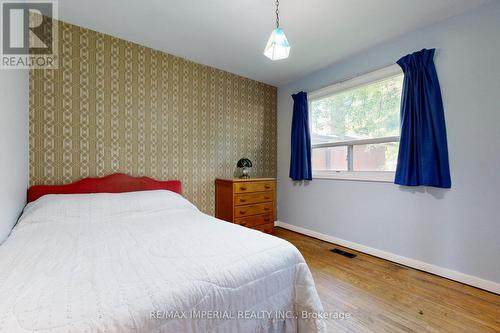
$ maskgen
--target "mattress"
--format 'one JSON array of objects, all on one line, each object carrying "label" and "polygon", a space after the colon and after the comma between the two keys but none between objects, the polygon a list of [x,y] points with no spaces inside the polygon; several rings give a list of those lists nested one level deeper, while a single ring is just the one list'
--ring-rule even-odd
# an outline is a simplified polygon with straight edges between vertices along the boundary
[{"label": "mattress", "polygon": [[0,247],[0,332],[272,332],[324,332],[326,327],[321,319],[322,308],[310,271],[299,251],[288,242],[279,238],[219,220],[204,214],[180,195],[169,191],[146,191],[116,194],[47,195],[27,205],[18,223],[7,240]]}]

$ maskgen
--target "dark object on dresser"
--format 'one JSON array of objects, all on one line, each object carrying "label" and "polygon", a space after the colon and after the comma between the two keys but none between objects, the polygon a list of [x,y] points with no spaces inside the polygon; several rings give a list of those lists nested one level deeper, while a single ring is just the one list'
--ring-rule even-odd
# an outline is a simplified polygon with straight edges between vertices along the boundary
[{"label": "dark object on dresser", "polygon": [[240,178],[244,179],[249,178],[250,178],[250,171],[252,166],[252,162],[247,158],[241,158],[237,163],[237,167],[241,170],[241,174]]}]

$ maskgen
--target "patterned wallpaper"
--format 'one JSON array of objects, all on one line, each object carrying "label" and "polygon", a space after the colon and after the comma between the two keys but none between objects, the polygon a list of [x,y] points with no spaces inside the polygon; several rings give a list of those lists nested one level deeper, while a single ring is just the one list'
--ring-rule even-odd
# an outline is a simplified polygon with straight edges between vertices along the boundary
[{"label": "patterned wallpaper", "polygon": [[179,179],[183,181],[184,195],[205,212],[214,214],[214,178],[219,177],[233,177],[238,159],[245,156],[254,161],[253,176],[276,176],[276,88],[268,85],[132,43],[76,26],[59,22],[59,69],[53,70],[30,69],[30,184],[53,184],[68,183],[88,176],[103,176],[117,171],[135,175],[145,175],[158,179]]}]

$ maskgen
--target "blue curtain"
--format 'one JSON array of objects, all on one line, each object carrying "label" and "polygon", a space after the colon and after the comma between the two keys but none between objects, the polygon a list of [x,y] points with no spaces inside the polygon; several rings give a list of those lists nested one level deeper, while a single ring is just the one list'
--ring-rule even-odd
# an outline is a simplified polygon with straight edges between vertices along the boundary
[{"label": "blue curtain", "polygon": [[417,186],[421,185],[445,188],[451,188],[451,183],[448,157],[447,140],[444,113],[440,87],[433,59],[434,57],[435,49],[424,49],[401,58],[398,62],[404,73],[404,79],[401,106],[401,135],[395,183],[407,186]]},{"label": "blue curtain", "polygon": [[293,101],[294,101],[291,134],[291,151],[290,170],[289,177],[295,181],[308,180],[312,180],[311,157],[311,146],[309,128],[308,105],[306,92],[300,92],[292,95]]}]

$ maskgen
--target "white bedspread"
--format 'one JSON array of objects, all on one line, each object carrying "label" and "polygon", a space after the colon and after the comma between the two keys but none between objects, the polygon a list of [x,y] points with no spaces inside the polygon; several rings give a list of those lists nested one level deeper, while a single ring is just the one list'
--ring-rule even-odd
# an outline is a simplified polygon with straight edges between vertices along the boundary
[{"label": "white bedspread", "polygon": [[215,219],[200,212],[181,196],[169,191],[148,191],[119,194],[55,195],[45,196],[27,206],[19,222],[9,237],[0,247],[0,332],[257,332],[317,332],[325,330],[323,321],[303,316],[302,310],[310,312],[313,318],[322,308],[309,270],[298,250],[288,242],[272,236]]}]

